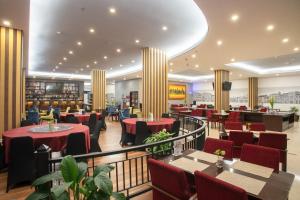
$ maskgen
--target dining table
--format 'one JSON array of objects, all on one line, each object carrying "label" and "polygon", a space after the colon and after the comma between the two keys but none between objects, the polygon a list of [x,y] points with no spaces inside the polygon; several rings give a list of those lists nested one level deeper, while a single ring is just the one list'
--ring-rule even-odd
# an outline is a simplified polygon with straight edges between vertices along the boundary
[{"label": "dining table", "polygon": [[151,120],[146,119],[148,118],[128,118],[123,120],[124,124],[125,123],[127,133],[135,135],[136,133],[136,122],[139,121],[144,121],[146,122],[149,129],[152,133],[158,132],[164,129],[168,130],[166,131],[171,131],[175,119],[171,118],[158,118]]},{"label": "dining table", "polygon": [[3,141],[5,152],[5,163],[8,163],[9,161],[10,143],[12,139],[19,137],[30,136],[33,140],[34,148],[38,148],[40,145],[44,144],[50,147],[54,151],[61,151],[65,149],[67,144],[67,138],[69,134],[76,133],[85,133],[86,149],[86,153],[88,153],[90,148],[90,138],[89,127],[81,124],[76,124],[64,123],[54,124],[50,126],[46,123],[39,125],[35,125],[17,128],[6,131],[3,134]]},{"label": "dining table", "polygon": [[182,151],[182,155],[171,155],[163,158],[160,160],[185,171],[188,176],[194,177],[194,172],[197,170],[201,172],[241,188],[245,190],[249,196],[264,200],[284,200],[288,199],[289,193],[295,177],[293,174],[281,171],[275,172],[270,168],[238,160],[224,160],[223,167],[217,167],[216,163],[219,159],[217,155],[211,154],[205,152],[192,149]]},{"label": "dining table", "polygon": [[[61,112],[60,117],[63,122],[68,114],[69,115],[73,114],[77,119],[79,123],[88,122],[91,114],[94,114],[92,113],[81,113],[77,112],[75,113],[62,113]],[[97,115],[97,119],[100,119],[101,115],[102,114],[97,112],[96,115]]]}]

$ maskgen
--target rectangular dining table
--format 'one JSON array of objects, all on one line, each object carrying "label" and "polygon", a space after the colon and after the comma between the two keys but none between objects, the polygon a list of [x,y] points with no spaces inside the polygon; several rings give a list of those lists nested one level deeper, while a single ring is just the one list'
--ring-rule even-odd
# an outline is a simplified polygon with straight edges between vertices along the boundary
[{"label": "rectangular dining table", "polygon": [[[264,200],[284,200],[288,199],[289,193],[295,176],[292,174],[280,171],[279,173],[271,172],[267,169],[265,172],[262,170],[264,167],[240,161],[225,161],[223,168],[217,168],[215,162],[217,158],[215,160],[210,156],[204,156],[208,153],[201,153],[203,151],[200,151],[190,149],[183,152],[182,155],[177,156],[171,155],[160,160],[164,162],[180,168],[187,172],[188,174],[193,175],[193,171],[196,169],[202,172],[211,176],[216,177],[224,181],[229,182],[226,180],[232,180],[231,184],[242,187],[244,186],[249,196]],[[234,181],[234,179],[238,180],[241,182]],[[200,152],[198,155],[194,152]],[[236,167],[234,165],[238,163]],[[249,170],[246,168],[249,167]]]}]

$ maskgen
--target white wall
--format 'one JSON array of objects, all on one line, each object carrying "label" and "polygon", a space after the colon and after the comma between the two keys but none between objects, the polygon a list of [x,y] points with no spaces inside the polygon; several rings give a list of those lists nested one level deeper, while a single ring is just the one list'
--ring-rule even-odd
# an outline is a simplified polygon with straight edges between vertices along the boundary
[{"label": "white wall", "polygon": [[129,96],[131,91],[138,91],[139,93],[139,101],[141,104],[142,100],[142,79],[131,79],[133,80],[129,80],[119,81],[115,83],[115,95],[117,104],[122,102],[122,97],[124,97]]}]

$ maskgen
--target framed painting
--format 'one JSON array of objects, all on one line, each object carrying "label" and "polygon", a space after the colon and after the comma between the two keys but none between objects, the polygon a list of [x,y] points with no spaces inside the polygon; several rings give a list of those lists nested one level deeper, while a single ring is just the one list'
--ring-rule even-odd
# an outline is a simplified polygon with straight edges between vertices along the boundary
[{"label": "framed painting", "polygon": [[169,84],[168,89],[168,96],[170,100],[182,100],[186,98],[186,85]]}]

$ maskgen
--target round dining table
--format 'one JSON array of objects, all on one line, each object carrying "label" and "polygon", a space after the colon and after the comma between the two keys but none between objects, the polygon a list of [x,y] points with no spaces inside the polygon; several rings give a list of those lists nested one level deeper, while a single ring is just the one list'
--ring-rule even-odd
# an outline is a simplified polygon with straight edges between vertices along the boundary
[{"label": "round dining table", "polygon": [[76,133],[80,132],[85,134],[86,148],[86,153],[88,153],[90,148],[90,140],[89,127],[81,124],[72,124],[58,123],[70,127],[66,130],[50,132],[33,132],[33,129],[38,128],[42,125],[36,125],[17,128],[6,131],[3,133],[3,137],[5,152],[5,163],[8,163],[9,160],[10,142],[13,138],[20,137],[28,136],[32,138],[33,140],[34,147],[37,148],[41,145],[44,144],[48,146],[53,150],[51,151],[61,151],[66,148],[67,142],[67,137],[72,133]]},{"label": "round dining table", "polygon": [[127,118],[129,119],[124,119],[123,121],[125,124],[126,128],[126,132],[130,134],[136,134],[136,122],[139,121],[144,121],[146,122],[149,129],[152,133],[158,132],[164,129],[168,130],[166,131],[171,131],[173,123],[174,123],[175,119],[171,118],[161,118],[155,119],[152,121],[150,121],[146,118]]},{"label": "round dining table", "polygon": [[[61,120],[64,121],[67,115],[71,115],[72,114],[78,119],[79,123],[88,122],[90,117],[91,116],[89,115],[93,113],[83,113],[85,114],[77,113],[61,113],[60,116]],[[101,115],[101,113],[96,113],[97,117],[97,119],[100,119]]]}]

